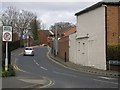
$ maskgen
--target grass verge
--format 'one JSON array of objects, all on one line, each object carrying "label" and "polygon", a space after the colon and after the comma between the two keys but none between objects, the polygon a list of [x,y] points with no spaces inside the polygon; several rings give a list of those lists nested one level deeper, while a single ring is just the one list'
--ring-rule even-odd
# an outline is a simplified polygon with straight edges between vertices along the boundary
[{"label": "grass verge", "polygon": [[8,71],[5,71],[3,68],[2,71],[1,69],[2,75],[0,76],[5,77],[15,76],[15,71],[12,65],[9,65]]}]

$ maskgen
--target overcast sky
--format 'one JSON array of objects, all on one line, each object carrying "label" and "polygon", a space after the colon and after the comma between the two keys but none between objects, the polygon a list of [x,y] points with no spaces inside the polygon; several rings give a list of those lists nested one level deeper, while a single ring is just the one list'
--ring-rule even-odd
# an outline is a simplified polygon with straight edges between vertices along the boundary
[{"label": "overcast sky", "polygon": [[0,10],[4,11],[8,6],[13,6],[20,10],[21,9],[27,10],[29,11],[33,11],[31,12],[36,13],[39,19],[39,21],[40,19],[45,26],[48,30],[50,26],[57,22],[69,22],[75,24],[76,24],[76,20],[75,13],[76,13],[89,6],[99,1],[102,1],[100,0],[61,0],[57,2],[54,1],[56,0],[44,0],[44,3],[43,0],[25,0],[21,2],[20,0],[3,0],[2,3],[2,8],[0,8]]}]

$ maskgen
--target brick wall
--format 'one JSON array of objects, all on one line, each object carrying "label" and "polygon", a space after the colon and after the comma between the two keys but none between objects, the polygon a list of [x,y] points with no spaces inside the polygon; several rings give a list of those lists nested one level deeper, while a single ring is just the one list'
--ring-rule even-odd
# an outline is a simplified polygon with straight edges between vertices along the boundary
[{"label": "brick wall", "polygon": [[[107,6],[107,44],[111,45],[112,44],[120,44],[120,37],[119,39],[120,35],[120,10],[119,6]],[[108,70],[119,71],[120,73],[119,67],[120,69],[120,66],[115,65],[111,65],[107,64],[107,68]]]},{"label": "brick wall", "polygon": [[[67,37],[63,37],[62,39],[59,40],[59,44],[58,44],[59,45],[58,56],[64,60],[68,61],[69,60],[69,37],[67,36]],[[65,55],[66,52],[66,55]],[[67,56],[65,57],[65,56]]]},{"label": "brick wall", "polygon": [[39,31],[38,36],[40,39],[40,43],[43,44],[48,44],[47,39],[48,35],[44,32],[46,31],[41,31],[43,30]]},{"label": "brick wall", "polygon": [[[120,31],[120,27],[118,23],[120,23],[119,19],[120,17],[119,12],[120,8],[117,6],[107,6],[107,43],[110,44],[118,44],[118,39],[119,35],[118,37],[118,31]],[[120,34],[120,33],[119,32],[119,34]]]}]

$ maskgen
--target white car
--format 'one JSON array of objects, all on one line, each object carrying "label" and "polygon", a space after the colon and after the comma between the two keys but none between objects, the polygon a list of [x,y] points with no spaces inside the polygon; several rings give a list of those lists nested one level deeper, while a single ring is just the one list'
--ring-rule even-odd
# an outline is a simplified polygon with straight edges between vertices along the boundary
[{"label": "white car", "polygon": [[25,49],[23,55],[26,56],[24,55],[29,55],[34,56],[34,48],[32,47],[25,47]]}]

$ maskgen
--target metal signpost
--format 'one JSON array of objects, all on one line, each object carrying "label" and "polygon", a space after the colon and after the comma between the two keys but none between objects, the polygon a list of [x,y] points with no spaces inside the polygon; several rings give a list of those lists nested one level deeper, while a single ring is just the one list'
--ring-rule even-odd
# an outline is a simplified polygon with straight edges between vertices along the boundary
[{"label": "metal signpost", "polygon": [[6,43],[6,52],[5,65],[5,71],[9,70],[8,69],[8,42],[11,42],[12,40],[12,26],[3,26],[3,41],[7,42]]}]

